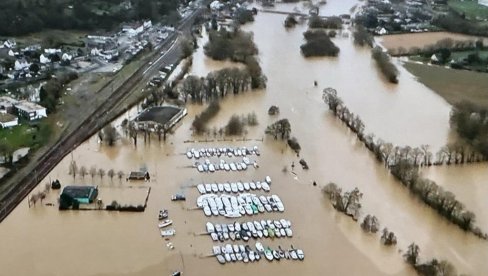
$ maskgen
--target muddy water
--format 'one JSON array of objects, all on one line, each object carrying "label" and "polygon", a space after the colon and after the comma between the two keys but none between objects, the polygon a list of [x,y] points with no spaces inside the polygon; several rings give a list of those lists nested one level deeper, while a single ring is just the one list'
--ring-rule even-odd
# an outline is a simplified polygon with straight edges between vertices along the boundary
[{"label": "muddy water", "polygon": [[[321,88],[328,86],[335,87],[348,106],[362,117],[370,131],[387,140],[400,144],[440,146],[446,142],[448,132],[447,123],[449,106],[403,71],[398,87],[386,84],[376,72],[367,51],[354,48],[348,37],[334,39],[341,49],[340,58],[304,60],[298,51],[304,26],[286,32],[282,27],[284,16],[260,14],[246,29],[253,31],[258,45],[263,69],[269,79],[267,91],[256,91],[224,99],[219,116],[210,122],[211,127],[222,127],[232,114],[257,113],[260,125],[248,129],[247,142],[183,143],[195,139],[189,131],[191,120],[204,107],[189,105],[187,116],[165,143],[154,137],[145,143],[141,135],[136,148],[126,138],[113,148],[102,147],[95,136],[76,149],[51,172],[47,179],[59,178],[62,183],[91,183],[105,187],[99,197],[105,200],[119,197],[118,190],[130,191],[130,186],[152,187],[146,212],[137,214],[84,211],[60,213],[55,207],[37,206],[29,209],[25,201],[0,225],[0,259],[1,275],[65,275],[68,270],[73,275],[166,275],[177,269],[184,271],[185,275],[239,275],[250,274],[287,275],[415,275],[404,263],[396,249],[404,249],[412,240],[420,245],[422,257],[448,258],[461,272],[483,276],[487,271],[488,245],[450,225],[411,196],[391,177],[338,121],[328,114],[321,99]],[[213,259],[205,258],[213,245],[209,237],[197,235],[204,231],[205,218],[200,210],[188,210],[194,206],[197,193],[191,185],[201,182],[240,179],[263,179],[267,174],[273,178],[272,192],[281,196],[286,208],[285,213],[265,216],[271,218],[286,217],[293,222],[294,238],[287,240],[263,241],[267,244],[300,247],[306,252],[306,262],[292,262],[220,265]],[[395,232],[399,241],[397,248],[384,248],[379,243],[378,236],[363,234],[358,224],[335,212],[323,198],[318,187],[310,185],[315,179],[321,186],[332,180],[347,189],[358,186],[364,194],[362,212],[376,215],[384,226]],[[188,148],[214,145],[260,146],[263,155],[258,158],[261,168],[240,173],[199,174],[188,166],[192,164],[183,154]],[[268,117],[266,110],[272,104],[279,105],[281,112],[280,118],[288,118],[292,125],[292,135],[296,136],[302,147],[301,157],[306,159],[311,168],[307,173],[296,167],[292,174],[290,164],[299,160],[284,144],[267,138],[261,141],[265,127],[276,119]],[[153,174],[149,183],[128,182],[97,177],[73,178],[67,174],[69,162],[73,159],[81,166],[128,171],[145,167]],[[172,252],[167,249],[156,228],[158,209],[168,208],[178,234],[170,240],[176,247]],[[212,70],[222,68],[223,64],[211,62],[196,52],[193,73],[203,75]],[[173,203],[168,199],[174,192],[184,192],[188,198],[186,202]],[[57,193],[52,191],[46,201],[55,202]],[[141,193],[137,189],[133,196],[139,201]],[[319,81],[319,87],[313,88],[313,80]],[[288,173],[281,172],[284,166],[288,167]],[[230,221],[214,217],[213,221]],[[127,198],[120,195],[121,204]]]}]

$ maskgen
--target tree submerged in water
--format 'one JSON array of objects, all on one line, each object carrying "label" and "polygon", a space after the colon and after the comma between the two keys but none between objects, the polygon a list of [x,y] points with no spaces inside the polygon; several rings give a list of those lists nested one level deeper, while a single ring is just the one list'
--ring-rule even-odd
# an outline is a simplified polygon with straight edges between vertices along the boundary
[{"label": "tree submerged in water", "polygon": [[356,188],[351,191],[346,192],[342,192],[342,189],[338,187],[335,183],[328,183],[323,189],[324,194],[327,195],[335,209],[351,217],[355,220],[357,220],[360,214],[361,205],[360,200],[363,194]]},{"label": "tree submerged in water", "polygon": [[270,125],[266,128],[265,133],[274,137],[274,139],[278,139],[279,138],[283,140],[289,138],[291,133],[291,125],[287,118],[278,121]]}]

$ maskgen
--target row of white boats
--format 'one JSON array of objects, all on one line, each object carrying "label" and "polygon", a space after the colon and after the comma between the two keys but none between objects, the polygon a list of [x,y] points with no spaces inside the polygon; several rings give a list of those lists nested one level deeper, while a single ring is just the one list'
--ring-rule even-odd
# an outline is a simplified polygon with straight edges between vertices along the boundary
[{"label": "row of white boats", "polygon": [[215,193],[213,194],[220,193],[241,193],[245,191],[258,190],[262,190],[266,192],[270,191],[271,178],[267,175],[264,181],[256,181],[252,180],[249,182],[243,182],[239,181],[237,182],[213,183],[203,183],[196,186],[200,194]]},{"label": "row of white boats", "polygon": [[284,212],[285,208],[280,198],[276,195],[264,196],[265,195],[258,196],[254,194],[247,193],[243,193],[236,196],[224,194],[219,195],[215,194],[206,194],[202,195],[197,198],[197,207],[202,208],[206,216],[224,216],[230,218],[237,218],[246,215],[255,215],[266,212]]},{"label": "row of white boats", "polygon": [[190,159],[194,158],[196,159],[215,156],[219,157],[222,156],[234,157],[235,156],[241,156],[254,155],[259,156],[260,154],[258,147],[254,146],[253,148],[239,147],[229,147],[215,148],[215,147],[195,149],[193,148],[186,152],[186,156]]},{"label": "row of white boats", "polygon": [[290,221],[283,219],[279,220],[266,220],[242,222],[243,223],[236,222],[228,224],[213,224],[210,222],[206,222],[206,227],[207,233],[209,233],[213,241],[220,241],[222,242],[226,240],[242,240],[247,242],[251,238],[257,239],[260,238],[279,238],[292,237],[293,233]]},{"label": "row of white boats", "polygon": [[217,259],[220,264],[235,262],[243,262],[245,263],[258,261],[264,258],[271,262],[274,260],[278,261],[281,260],[304,260],[305,256],[303,250],[299,249],[295,249],[292,245],[290,249],[283,249],[279,245],[277,249],[273,249],[258,242],[256,242],[254,250],[250,245],[234,244],[227,244],[224,246],[213,246],[212,251],[213,254]]},{"label": "row of white boats", "polygon": [[229,163],[222,159],[221,159],[219,163],[214,163],[210,162],[207,158],[203,163],[195,162],[193,166],[200,172],[206,172],[227,171],[245,171],[250,167],[259,168],[257,161],[253,161],[246,157],[241,160],[243,161],[229,162]]}]

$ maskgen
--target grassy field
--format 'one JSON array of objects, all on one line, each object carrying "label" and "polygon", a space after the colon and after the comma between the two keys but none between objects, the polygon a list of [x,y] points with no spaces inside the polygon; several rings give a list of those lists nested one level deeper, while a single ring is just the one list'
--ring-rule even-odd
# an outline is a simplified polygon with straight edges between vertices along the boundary
[{"label": "grassy field", "polygon": [[488,19],[488,7],[478,4],[478,0],[463,0],[465,1],[457,0],[449,0],[448,3],[449,7],[455,11],[460,14],[464,14],[467,18],[472,19],[477,19],[481,20]]},{"label": "grassy field", "polygon": [[35,33],[28,35],[15,38],[16,42],[22,47],[34,44],[40,44],[44,47],[52,47],[57,45],[55,44],[63,45],[80,46],[84,43],[83,39],[86,37],[87,33],[82,31],[68,30],[67,31],[61,30],[46,30],[41,32]]},{"label": "grassy field", "polygon": [[407,62],[404,66],[409,72],[416,76],[419,81],[437,93],[452,105],[464,101],[468,101],[476,105],[484,108],[488,108],[488,74],[469,71],[449,69],[437,66],[432,66],[421,64]]},{"label": "grassy field", "polygon": [[51,132],[51,127],[48,122],[40,122],[37,126],[33,127],[27,124],[23,124],[12,128],[6,129],[0,129],[0,139],[1,143],[4,143],[14,150],[24,147],[28,147],[35,148],[41,146],[47,142],[50,136]]}]

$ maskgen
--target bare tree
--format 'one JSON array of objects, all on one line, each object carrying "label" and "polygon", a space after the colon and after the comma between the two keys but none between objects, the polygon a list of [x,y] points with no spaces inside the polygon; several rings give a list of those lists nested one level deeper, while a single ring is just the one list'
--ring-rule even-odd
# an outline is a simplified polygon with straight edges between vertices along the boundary
[{"label": "bare tree", "polygon": [[107,173],[108,177],[109,176],[111,180],[111,182],[113,182],[113,178],[115,175],[115,171],[112,169],[110,169]]},{"label": "bare tree", "polygon": [[124,172],[123,171],[119,171],[118,170],[117,175],[119,179],[119,181],[120,183],[124,175]]},{"label": "bare tree", "polygon": [[99,174],[101,181],[105,175],[105,169],[104,171],[101,167],[99,170],[98,168],[98,176]]},{"label": "bare tree", "polygon": [[77,165],[75,161],[71,161],[69,165],[69,175],[72,175],[74,179],[75,178],[78,171],[78,169]]},{"label": "bare tree", "polygon": [[92,166],[90,169],[89,173],[90,173],[92,180],[93,182],[93,179],[96,175],[97,174],[97,170],[95,166]]},{"label": "bare tree", "polygon": [[82,176],[83,180],[88,173],[88,171],[86,167],[85,166],[81,166],[79,170],[79,174]]}]

